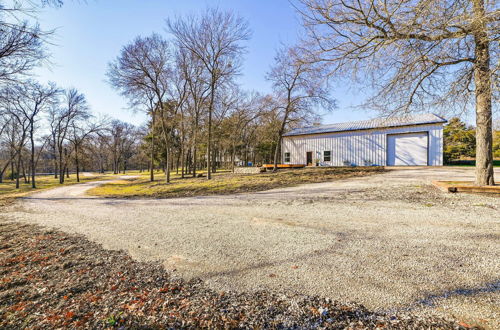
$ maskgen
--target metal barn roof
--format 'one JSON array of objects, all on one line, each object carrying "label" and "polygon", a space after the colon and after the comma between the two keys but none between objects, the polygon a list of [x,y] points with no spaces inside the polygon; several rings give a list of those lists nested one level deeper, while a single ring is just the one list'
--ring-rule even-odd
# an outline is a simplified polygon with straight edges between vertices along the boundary
[{"label": "metal barn roof", "polygon": [[402,117],[374,118],[370,120],[356,121],[307,127],[294,129],[283,135],[286,136],[306,135],[338,132],[373,129],[380,128],[387,128],[405,126],[443,123],[448,122],[443,118],[431,113],[423,114],[409,115]]}]

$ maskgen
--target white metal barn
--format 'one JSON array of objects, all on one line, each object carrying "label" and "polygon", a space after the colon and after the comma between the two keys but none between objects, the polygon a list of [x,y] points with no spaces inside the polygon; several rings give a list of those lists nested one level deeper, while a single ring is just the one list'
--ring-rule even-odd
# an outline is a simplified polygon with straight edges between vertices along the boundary
[{"label": "white metal barn", "polygon": [[396,118],[379,118],[371,120],[342,123],[301,128],[295,129],[284,135],[282,143],[283,164],[297,164],[327,166],[369,166],[373,165],[392,166],[439,166],[443,164],[443,125],[446,120],[434,114],[422,114]]}]

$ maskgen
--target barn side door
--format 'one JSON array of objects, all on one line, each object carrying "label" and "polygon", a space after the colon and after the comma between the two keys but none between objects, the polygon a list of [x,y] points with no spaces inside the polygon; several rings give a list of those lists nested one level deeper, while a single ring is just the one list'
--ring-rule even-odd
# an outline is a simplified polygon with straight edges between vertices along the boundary
[{"label": "barn side door", "polygon": [[312,152],[306,152],[306,157],[307,161],[306,162],[307,166],[312,166]]}]

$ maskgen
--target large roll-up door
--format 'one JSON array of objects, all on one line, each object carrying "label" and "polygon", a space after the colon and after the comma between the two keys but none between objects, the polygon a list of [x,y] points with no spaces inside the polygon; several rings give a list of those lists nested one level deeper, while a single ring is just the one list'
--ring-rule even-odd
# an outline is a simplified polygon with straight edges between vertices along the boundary
[{"label": "large roll-up door", "polygon": [[428,132],[418,132],[420,133],[400,134],[388,135],[387,144],[387,165],[392,166],[413,166],[428,165]]}]

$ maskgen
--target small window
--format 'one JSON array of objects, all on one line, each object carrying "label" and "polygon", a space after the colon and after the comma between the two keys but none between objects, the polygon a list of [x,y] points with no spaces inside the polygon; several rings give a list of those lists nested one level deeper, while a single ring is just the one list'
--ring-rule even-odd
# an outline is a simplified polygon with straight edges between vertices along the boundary
[{"label": "small window", "polygon": [[323,160],[323,161],[328,162],[332,161],[331,160],[331,151],[324,151]]},{"label": "small window", "polygon": [[290,154],[289,152],[285,152],[284,155],[284,161],[285,163],[289,163],[290,161]]}]

